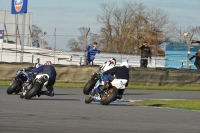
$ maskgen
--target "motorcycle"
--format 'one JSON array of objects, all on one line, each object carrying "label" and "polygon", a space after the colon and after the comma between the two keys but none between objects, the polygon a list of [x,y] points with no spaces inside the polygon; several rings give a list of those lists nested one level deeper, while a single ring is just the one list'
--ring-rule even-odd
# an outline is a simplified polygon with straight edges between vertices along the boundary
[{"label": "motorcycle", "polygon": [[29,81],[29,76],[30,76],[28,72],[20,70],[18,70],[15,77],[13,81],[10,85],[7,90],[7,94],[9,94],[9,95],[14,93],[17,94],[22,91],[22,87],[25,82],[27,82],[28,79]]},{"label": "motorcycle", "polygon": [[127,82],[127,80],[123,79],[115,79],[115,78],[113,75],[107,82],[106,84],[103,80],[103,78],[100,73],[98,76],[99,76],[99,77],[94,87],[89,93],[89,94],[85,99],[85,103],[88,104],[92,102],[92,101],[99,102],[103,105],[107,105],[109,104],[113,101],[114,101],[118,98],[119,92],[118,90],[122,90],[125,89],[125,86]]},{"label": "motorcycle", "polygon": [[36,75],[36,76],[31,83],[29,83],[25,84],[23,88],[23,92],[20,96],[20,98],[24,98],[25,96],[25,99],[31,99],[33,97],[42,95],[42,87],[47,85],[49,80],[49,75],[47,74],[40,74]]},{"label": "motorcycle", "polygon": [[88,81],[83,89],[83,93],[86,95],[88,95],[95,85],[98,80],[99,80],[99,76],[98,75],[99,73],[103,73],[105,71],[110,69],[114,67],[116,63],[116,59],[112,58],[107,62],[106,62],[102,65],[100,67],[98,71],[94,72],[90,80]]}]

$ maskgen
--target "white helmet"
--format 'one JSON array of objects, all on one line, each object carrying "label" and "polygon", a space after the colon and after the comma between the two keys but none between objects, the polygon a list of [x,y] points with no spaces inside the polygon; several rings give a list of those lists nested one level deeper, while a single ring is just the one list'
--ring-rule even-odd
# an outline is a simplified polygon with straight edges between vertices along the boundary
[{"label": "white helmet", "polygon": [[109,62],[115,66],[116,64],[116,59],[115,58],[111,58],[110,60],[109,58]]},{"label": "white helmet", "polygon": [[37,68],[41,66],[41,64],[40,63],[36,63],[35,66]]},{"label": "white helmet", "polygon": [[129,66],[128,62],[124,61],[126,62],[122,62],[120,66],[127,66],[125,67],[129,68]]}]

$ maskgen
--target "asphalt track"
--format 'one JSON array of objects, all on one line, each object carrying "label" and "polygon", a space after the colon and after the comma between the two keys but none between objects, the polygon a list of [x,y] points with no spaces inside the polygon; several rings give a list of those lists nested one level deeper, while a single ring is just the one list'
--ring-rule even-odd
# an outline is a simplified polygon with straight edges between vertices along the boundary
[{"label": "asphalt track", "polygon": [[[61,89],[57,88],[55,89],[56,95],[52,97],[43,96],[34,98],[31,100],[20,99],[18,95],[7,95],[6,92],[7,87],[0,87],[0,133],[89,133],[153,133],[200,133],[200,111],[193,111],[177,109],[148,107],[143,107],[125,104],[125,102],[116,102],[106,106],[101,105],[98,103],[85,104],[84,101],[85,96],[82,92],[82,89]],[[136,90],[126,90],[123,99],[126,100],[157,99],[200,99],[200,92],[192,91],[158,91]]]}]

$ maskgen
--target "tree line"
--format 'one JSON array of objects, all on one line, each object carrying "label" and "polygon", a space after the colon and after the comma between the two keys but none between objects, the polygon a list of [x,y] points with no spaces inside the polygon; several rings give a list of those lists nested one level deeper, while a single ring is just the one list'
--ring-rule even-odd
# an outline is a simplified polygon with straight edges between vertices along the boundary
[{"label": "tree line", "polygon": [[[161,55],[165,52],[158,46],[163,42],[177,41],[178,42],[187,43],[189,37],[183,35],[186,31],[194,34],[193,38],[199,41],[200,31],[200,27],[194,27],[190,26],[186,27],[180,27],[177,23],[170,20],[168,13],[158,8],[150,8],[145,5],[146,4],[134,2],[124,2],[120,5],[116,3],[103,3],[99,6],[101,6],[102,14],[97,14],[97,22],[102,25],[100,29],[99,33],[91,33],[90,31],[86,39],[86,34],[88,31],[88,27],[81,27],[78,29],[81,34],[78,38],[73,38],[68,41],[67,46],[71,51],[86,51],[84,45],[87,38],[87,44],[92,44],[93,40],[94,41],[98,42],[98,45],[102,52],[122,53],[133,54],[140,54],[139,46],[140,47],[144,41],[148,42],[153,54]],[[43,35],[42,31],[38,26],[33,26],[35,35],[33,36],[36,38]],[[45,40],[45,44],[48,45],[46,41]]]},{"label": "tree line", "polygon": [[[164,52],[158,45],[163,42],[176,41],[186,43],[188,38],[183,36],[184,32],[188,31],[189,32],[194,32],[195,34],[194,38],[199,39],[200,31],[200,27],[193,27],[189,26],[185,28],[177,26],[177,22],[170,21],[168,13],[157,8],[148,8],[145,4],[141,3],[133,2],[125,2],[118,6],[116,3],[102,3],[101,6],[103,13],[97,16],[97,20],[102,26],[98,34],[90,33],[88,37],[88,42],[91,44],[94,40],[98,42],[101,50],[105,52],[124,53],[132,54],[136,54],[136,55],[140,53],[139,47],[144,41],[148,42],[152,50],[152,54],[164,54]],[[85,38],[85,34],[87,31],[87,27],[82,27],[78,29],[81,33],[81,37],[72,39],[68,43],[68,45],[72,51],[83,51],[84,47]]]}]

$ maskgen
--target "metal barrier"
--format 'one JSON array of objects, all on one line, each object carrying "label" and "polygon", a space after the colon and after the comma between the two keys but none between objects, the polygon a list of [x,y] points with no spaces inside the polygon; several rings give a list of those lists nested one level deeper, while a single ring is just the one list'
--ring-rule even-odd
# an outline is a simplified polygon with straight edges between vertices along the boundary
[{"label": "metal barrier", "polygon": [[[50,61],[54,64],[73,65],[83,65],[85,59],[84,54],[84,52],[66,52],[57,50],[57,51],[46,49],[24,46],[24,52],[23,54],[24,58],[23,62],[36,63],[36,62],[45,63],[46,61]],[[117,61],[117,66],[118,66],[124,61],[128,61],[130,66],[135,67],[140,67],[140,61],[141,57],[138,55],[110,53],[100,53],[95,56],[94,65],[101,65],[106,61],[107,61],[111,58],[115,58]],[[12,44],[8,43],[3,43],[0,47],[0,52],[1,50],[0,57],[0,61],[3,62],[20,62],[21,50],[22,49],[19,49],[21,45]],[[186,64],[186,60],[184,60],[166,59],[165,57],[157,56],[153,56],[151,60],[152,61],[148,63],[148,67],[155,68],[160,67],[165,68],[163,67],[174,66],[171,64],[167,64],[170,63],[176,63],[176,66],[172,68],[185,68]],[[193,63],[190,63],[189,66],[194,68],[194,67]]]}]

